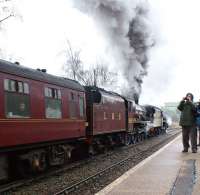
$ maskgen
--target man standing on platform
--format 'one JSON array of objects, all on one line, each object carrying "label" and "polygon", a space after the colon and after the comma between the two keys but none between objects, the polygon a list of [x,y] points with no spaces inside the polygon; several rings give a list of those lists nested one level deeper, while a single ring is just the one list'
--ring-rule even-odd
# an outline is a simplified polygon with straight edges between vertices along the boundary
[{"label": "man standing on platform", "polygon": [[180,122],[180,126],[182,126],[182,132],[183,148],[184,148],[182,152],[188,152],[189,144],[189,136],[191,140],[192,152],[195,153],[197,152],[197,136],[196,121],[195,116],[196,112],[196,108],[193,102],[193,96],[191,93],[187,93],[186,95],[180,103],[177,109],[181,111]]}]

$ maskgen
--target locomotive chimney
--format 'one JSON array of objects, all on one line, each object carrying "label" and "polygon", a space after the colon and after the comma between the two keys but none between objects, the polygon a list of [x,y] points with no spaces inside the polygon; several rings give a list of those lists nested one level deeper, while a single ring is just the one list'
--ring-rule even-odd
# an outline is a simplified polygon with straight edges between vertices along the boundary
[{"label": "locomotive chimney", "polygon": [[15,63],[16,65],[20,65],[20,64],[17,60]]}]

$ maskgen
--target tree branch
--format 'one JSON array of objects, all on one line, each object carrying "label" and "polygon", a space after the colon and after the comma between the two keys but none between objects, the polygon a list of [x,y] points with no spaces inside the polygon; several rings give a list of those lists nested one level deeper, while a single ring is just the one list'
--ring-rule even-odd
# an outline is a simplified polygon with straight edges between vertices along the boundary
[{"label": "tree branch", "polygon": [[11,14],[10,15],[0,20],[0,24],[1,23],[11,17],[15,15]]}]

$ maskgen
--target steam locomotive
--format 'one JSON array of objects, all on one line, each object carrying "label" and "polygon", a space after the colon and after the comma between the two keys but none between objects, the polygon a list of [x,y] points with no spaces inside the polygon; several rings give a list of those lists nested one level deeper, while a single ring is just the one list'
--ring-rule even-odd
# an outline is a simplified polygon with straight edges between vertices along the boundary
[{"label": "steam locomotive", "polygon": [[90,154],[94,154],[108,147],[112,147],[116,145],[126,145],[140,141],[148,137],[166,131],[167,124],[162,112],[159,108],[149,105],[143,106],[137,105],[133,99],[129,99],[118,94],[97,87],[80,85],[77,81],[55,76],[48,74],[43,70],[36,70],[24,67],[18,64],[0,60],[0,163],[0,181],[7,180],[11,174],[22,174],[27,172],[39,172],[44,170],[50,166],[61,165],[69,161],[74,152],[83,152],[83,148]]}]

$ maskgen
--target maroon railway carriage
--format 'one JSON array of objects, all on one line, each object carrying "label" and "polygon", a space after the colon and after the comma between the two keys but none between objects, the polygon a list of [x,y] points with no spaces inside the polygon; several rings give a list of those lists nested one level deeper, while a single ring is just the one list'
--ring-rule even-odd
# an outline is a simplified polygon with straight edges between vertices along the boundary
[{"label": "maroon railway carriage", "polygon": [[90,151],[92,153],[95,147],[101,148],[105,145],[111,145],[123,142],[123,138],[125,134],[127,126],[126,123],[126,107],[124,98],[119,95],[115,93],[106,91],[102,89],[95,87],[85,87],[86,91],[86,95],[87,109],[86,107],[88,122],[88,126],[86,130],[86,133],[89,139],[88,139],[93,147]]},{"label": "maroon railway carriage", "polygon": [[6,171],[3,167],[7,166],[11,163],[9,159],[17,159],[17,163],[20,162],[31,164],[32,168],[38,168],[41,170],[48,155],[48,164],[58,164],[70,157],[71,151],[73,148],[73,142],[85,137],[85,123],[86,119],[85,108],[85,92],[83,87],[78,82],[71,80],[50,75],[43,71],[30,69],[19,65],[0,60],[0,145],[0,173],[1,171],[0,178],[6,177]]}]

